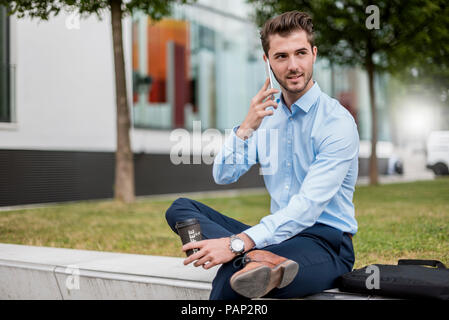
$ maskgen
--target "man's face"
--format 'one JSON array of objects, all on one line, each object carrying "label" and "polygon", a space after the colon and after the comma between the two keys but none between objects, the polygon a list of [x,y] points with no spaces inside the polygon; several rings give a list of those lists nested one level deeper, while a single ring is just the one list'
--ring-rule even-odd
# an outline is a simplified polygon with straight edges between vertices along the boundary
[{"label": "man's face", "polygon": [[270,47],[268,53],[271,67],[278,83],[289,93],[294,94],[299,94],[304,91],[310,82],[313,72],[313,65],[316,59],[317,50],[316,46],[312,48],[307,38],[306,32],[302,30],[291,32],[288,36],[283,37],[278,34],[272,35],[269,38]]}]

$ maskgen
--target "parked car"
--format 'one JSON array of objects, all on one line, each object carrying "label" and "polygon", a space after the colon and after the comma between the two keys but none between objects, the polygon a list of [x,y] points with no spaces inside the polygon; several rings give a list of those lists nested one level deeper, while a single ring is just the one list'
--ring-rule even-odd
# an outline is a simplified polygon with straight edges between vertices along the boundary
[{"label": "parked car", "polygon": [[[381,175],[392,175],[397,174],[401,175],[404,173],[403,162],[401,158],[398,154],[393,143],[389,141],[378,141],[376,147],[377,151],[378,169],[378,173]],[[369,175],[369,160],[371,153],[371,141],[367,140],[360,140],[359,157],[359,176],[365,176]]]},{"label": "parked car", "polygon": [[427,141],[426,147],[427,157],[427,162],[426,167],[432,170],[437,175],[449,175],[449,131],[434,131],[429,134]]}]

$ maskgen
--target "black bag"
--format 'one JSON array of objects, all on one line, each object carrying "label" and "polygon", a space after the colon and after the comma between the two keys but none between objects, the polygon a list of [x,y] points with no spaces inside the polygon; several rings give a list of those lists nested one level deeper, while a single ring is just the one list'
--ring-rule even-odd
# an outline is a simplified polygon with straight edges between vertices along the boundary
[{"label": "black bag", "polygon": [[403,259],[398,261],[398,265],[388,265],[376,264],[357,269],[343,275],[338,279],[339,283],[339,289],[342,291],[400,298],[421,298],[449,300],[449,269],[444,266],[444,264],[436,260],[409,260]]}]

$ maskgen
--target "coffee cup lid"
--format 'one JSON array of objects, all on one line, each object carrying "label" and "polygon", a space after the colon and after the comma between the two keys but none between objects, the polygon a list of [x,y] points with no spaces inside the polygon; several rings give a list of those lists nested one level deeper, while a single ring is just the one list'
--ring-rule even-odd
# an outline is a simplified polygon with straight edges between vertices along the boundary
[{"label": "coffee cup lid", "polygon": [[192,219],[183,220],[185,221],[180,221],[176,222],[176,227],[177,229],[180,228],[195,224],[199,223],[197,222],[199,221],[195,218],[190,218]]}]

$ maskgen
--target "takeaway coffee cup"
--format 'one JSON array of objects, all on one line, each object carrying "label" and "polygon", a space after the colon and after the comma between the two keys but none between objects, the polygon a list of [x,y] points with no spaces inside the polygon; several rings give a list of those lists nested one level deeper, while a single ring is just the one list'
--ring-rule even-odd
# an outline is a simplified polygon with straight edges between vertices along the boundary
[{"label": "takeaway coffee cup", "polygon": [[[177,222],[175,226],[181,239],[183,245],[184,245],[190,242],[202,241],[201,230],[200,225],[198,220],[194,218],[186,220]],[[187,257],[194,253],[200,250],[196,248],[192,249],[186,251]]]}]

